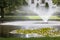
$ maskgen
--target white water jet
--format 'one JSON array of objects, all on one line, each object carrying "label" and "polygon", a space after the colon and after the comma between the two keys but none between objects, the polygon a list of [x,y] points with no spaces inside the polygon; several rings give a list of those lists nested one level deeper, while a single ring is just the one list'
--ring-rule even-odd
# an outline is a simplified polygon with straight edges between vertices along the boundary
[{"label": "white water jet", "polygon": [[[28,9],[32,11],[37,14],[38,14],[38,16],[42,18],[44,22],[47,22],[50,17],[56,12],[56,5],[53,5],[53,4],[52,0],[46,0],[44,1],[46,2],[44,3],[40,2],[43,0],[34,0],[32,4],[32,0],[28,0],[30,1],[27,1],[29,8]],[[45,7],[45,3],[46,3],[48,3],[49,7],[50,8],[47,8]],[[37,6],[38,3],[38,8]],[[43,6],[42,7],[42,5],[43,5]]]}]

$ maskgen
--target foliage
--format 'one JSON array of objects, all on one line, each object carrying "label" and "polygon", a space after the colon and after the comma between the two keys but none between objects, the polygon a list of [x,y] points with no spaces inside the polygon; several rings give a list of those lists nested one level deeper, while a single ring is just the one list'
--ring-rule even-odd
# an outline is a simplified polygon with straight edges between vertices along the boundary
[{"label": "foliage", "polygon": [[60,5],[60,0],[52,0],[54,4]]},{"label": "foliage", "polygon": [[53,36],[51,37],[60,35],[60,31],[59,31],[54,28],[39,28],[41,29],[36,29],[30,30],[32,29],[28,30],[30,29],[24,29],[16,30],[17,34],[34,34],[34,33],[44,36],[50,36],[48,37]]},{"label": "foliage", "polygon": [[[17,8],[22,5],[26,5],[27,4],[25,0],[0,0],[0,6],[4,6],[5,7],[4,10],[6,15],[6,13],[10,14],[11,12],[12,11],[16,9]],[[60,0],[52,0],[54,4],[60,4]],[[47,6],[48,6],[48,5],[47,4]]]},{"label": "foliage", "polygon": [[11,13],[11,11],[15,10],[17,8],[21,5],[24,5],[26,2],[23,0],[0,0],[0,6],[3,6],[4,8],[5,13]]}]

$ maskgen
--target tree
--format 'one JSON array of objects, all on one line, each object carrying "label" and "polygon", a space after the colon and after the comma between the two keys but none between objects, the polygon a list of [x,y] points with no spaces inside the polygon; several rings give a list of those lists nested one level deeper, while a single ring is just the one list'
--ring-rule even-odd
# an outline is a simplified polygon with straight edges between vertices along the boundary
[{"label": "tree", "polygon": [[4,13],[4,8],[7,6],[5,0],[0,0],[0,4],[1,14],[1,20],[3,23]]}]

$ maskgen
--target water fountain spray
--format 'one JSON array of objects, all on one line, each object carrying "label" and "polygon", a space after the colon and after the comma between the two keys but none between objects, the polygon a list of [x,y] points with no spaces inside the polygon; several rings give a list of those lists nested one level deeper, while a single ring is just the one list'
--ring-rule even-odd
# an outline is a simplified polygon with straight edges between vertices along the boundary
[{"label": "water fountain spray", "polygon": [[[39,18],[40,16],[44,22],[47,22],[48,20],[54,13],[56,11],[56,6],[54,5],[53,4],[52,0],[46,0],[44,1],[46,2],[42,3],[42,0],[36,0],[32,1],[34,0],[30,0],[27,2],[30,10],[37,14],[38,14]],[[47,6],[45,4],[48,3],[48,7],[47,10],[45,6]],[[55,8],[53,8],[54,6]],[[38,4],[38,5],[37,6],[37,4]]]}]

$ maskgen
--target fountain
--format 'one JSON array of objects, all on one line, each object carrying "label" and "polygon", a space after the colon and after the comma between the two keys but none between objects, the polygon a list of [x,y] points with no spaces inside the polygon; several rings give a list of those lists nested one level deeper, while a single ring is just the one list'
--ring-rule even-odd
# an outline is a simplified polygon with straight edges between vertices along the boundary
[{"label": "fountain", "polygon": [[[33,1],[33,0],[29,0],[29,2],[28,2],[28,6],[31,6],[29,7],[31,11],[33,11],[34,13],[38,14],[38,16],[40,16],[43,19],[44,22],[47,22],[48,20],[54,13],[56,11],[56,5],[55,8],[53,8],[54,5],[53,5],[52,0],[45,0],[45,3],[42,3],[42,0],[35,0]],[[48,3],[48,8],[45,7],[45,5],[42,6],[42,4]],[[38,5],[37,5],[38,4]],[[38,6],[38,7],[37,7]]]},{"label": "fountain", "polygon": [[[60,26],[60,22],[58,21],[48,21],[48,20],[56,11],[57,6],[55,5],[53,5],[52,0],[47,0],[43,1],[43,2],[42,4],[42,0],[26,0],[26,1],[28,4],[29,5],[25,7],[25,6],[22,7],[24,10],[29,12],[30,11],[37,14],[40,18],[41,16],[41,19],[44,21],[17,21],[11,22],[1,23],[0,25],[8,25],[17,26],[19,28],[20,27],[22,29],[32,29],[30,30],[35,29],[48,27],[52,27],[51,28],[55,26]],[[49,7],[47,7],[46,8],[45,3],[49,3],[48,4]],[[29,37],[28,33],[27,35],[26,33],[26,37]],[[12,33],[13,35],[13,32],[9,32]],[[27,8],[29,9],[26,9]],[[32,34],[31,33],[31,35],[32,35]]]}]

